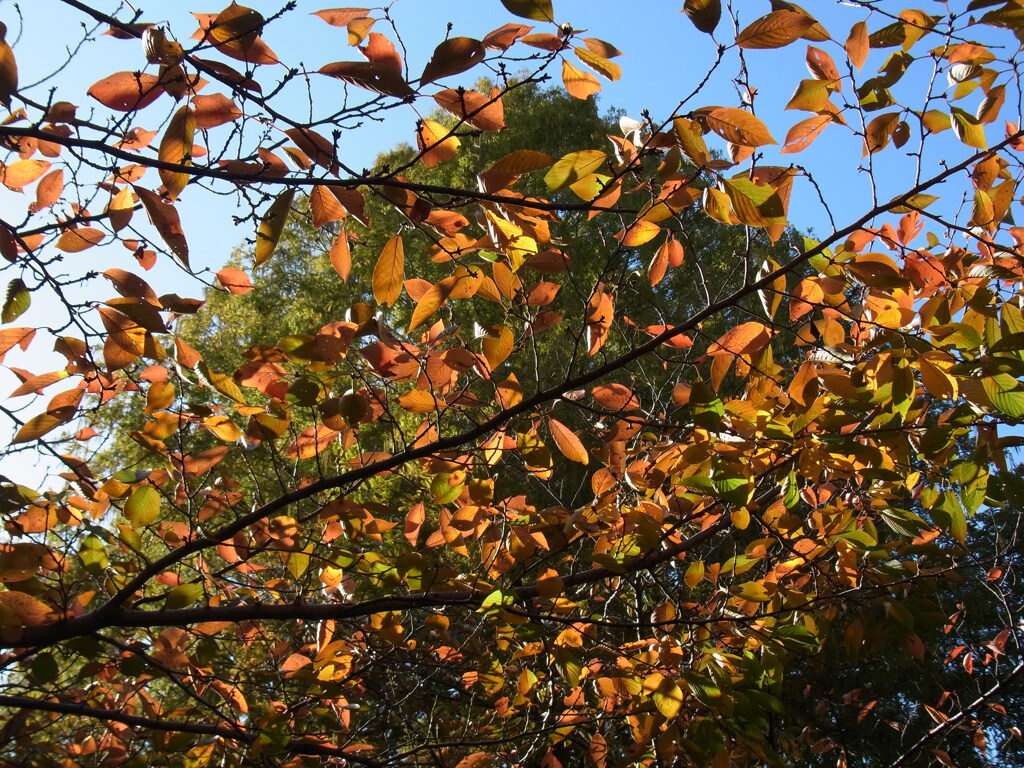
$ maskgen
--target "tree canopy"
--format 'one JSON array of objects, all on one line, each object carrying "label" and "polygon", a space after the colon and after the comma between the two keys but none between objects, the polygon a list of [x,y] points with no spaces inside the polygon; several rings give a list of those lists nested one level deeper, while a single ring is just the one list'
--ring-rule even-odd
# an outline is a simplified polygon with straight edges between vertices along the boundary
[{"label": "tree canopy", "polygon": [[[28,21],[0,29],[0,91],[5,188],[0,243],[7,278],[0,351],[19,384],[1,408],[13,427],[0,487],[0,745],[11,766],[535,766],[1024,765],[1014,709],[1024,703],[1019,536],[1024,489],[1013,462],[1024,414],[1024,230],[1016,226],[1024,146],[1018,76],[1024,3],[974,0],[962,11],[856,1],[821,16],[782,0],[751,9],[690,0],[659,21],[701,41],[686,59],[699,73],[663,114],[600,116],[595,100],[603,84],[632,76],[617,46],[563,21],[549,0],[500,0],[507,24],[430,42],[421,61],[390,7],[262,11],[238,5],[194,15],[199,31],[163,26],[153,8],[53,0],[85,23],[80,40],[44,38],[61,64],[46,78],[25,74]],[[346,162],[346,133],[413,114],[410,144],[386,151],[363,172]],[[328,25],[349,60],[283,61],[272,45]],[[100,79],[78,91],[71,76],[102,30],[119,42]],[[235,254],[197,254],[206,226],[234,227],[246,241]],[[867,182],[832,202],[828,178],[844,173]],[[769,87],[782,76],[794,93],[775,105]],[[786,65],[796,51],[809,77]],[[725,70],[735,90],[716,90]]]}]

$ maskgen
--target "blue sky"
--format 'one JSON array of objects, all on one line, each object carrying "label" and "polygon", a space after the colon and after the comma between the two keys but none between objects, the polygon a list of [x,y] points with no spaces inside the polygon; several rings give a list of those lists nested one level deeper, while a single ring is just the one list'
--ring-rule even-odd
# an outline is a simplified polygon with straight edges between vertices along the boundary
[{"label": "blue sky", "polygon": [[[657,122],[670,116],[681,98],[695,89],[714,60],[717,46],[709,36],[698,32],[681,12],[682,0],[626,3],[589,0],[553,0],[557,18],[609,42],[624,52],[622,80],[606,84],[600,98],[602,108],[617,107],[636,118],[646,108]],[[43,78],[65,63],[67,45],[76,45],[94,25],[78,11],[57,0],[0,0],[0,19],[7,24],[24,85]],[[411,77],[416,77],[451,23],[451,34],[478,38],[515,18],[496,0],[397,0],[388,10],[405,43]],[[778,156],[776,148],[767,148],[765,164],[806,163],[841,227],[870,207],[871,190],[867,174],[856,169],[861,162],[859,142],[840,126],[832,126],[803,154]],[[296,9],[268,28],[264,39],[288,65],[313,70],[329,62],[362,58],[347,44],[344,30],[328,26],[310,13],[333,5],[311,0],[298,0]],[[70,63],[31,91],[36,100],[46,100],[48,87],[56,88],[55,98],[79,104],[81,115],[95,105],[84,93],[92,83],[116,71],[145,67],[140,43],[96,35],[86,42]],[[802,40],[782,50],[745,52],[750,82],[756,86],[755,109],[781,143],[789,127],[808,114],[782,110],[800,79],[809,77],[803,64],[807,45]],[[233,198],[189,188],[179,203],[196,270],[221,267],[244,238],[253,234],[232,226]],[[339,157],[356,170],[371,164],[376,154],[400,142],[413,142],[417,113],[410,105],[391,110],[385,123],[372,122],[341,135]],[[144,20],[167,26],[184,43],[197,26],[188,12],[219,12],[221,6],[150,0],[134,0]],[[687,110],[709,105],[740,106],[740,61],[733,49],[699,95],[686,105]],[[916,162],[904,152],[887,151],[874,156],[878,199],[885,200],[904,189]],[[845,41],[851,25],[868,17],[866,10],[846,3],[806,0],[805,7],[823,23],[835,40]],[[799,228],[823,234],[830,229],[814,188],[803,179],[796,184],[790,220]],[[116,266],[139,272],[130,254],[118,244],[68,256],[68,272]],[[203,287],[165,259],[144,277],[162,291],[199,297]],[[38,373],[61,367],[59,359],[43,354],[51,342],[40,339],[29,353],[11,352],[6,362]],[[925,156],[926,176],[934,174],[941,154],[954,161],[970,153],[946,133]],[[6,221],[20,222],[26,197],[0,189],[0,213]],[[54,309],[40,293],[17,325],[44,325]],[[134,125],[156,130],[171,112],[170,102],[142,111]],[[743,26],[771,10],[769,0],[736,0]],[[314,77],[317,106],[341,98],[342,88],[335,80]],[[922,91],[932,74],[930,61],[920,61],[901,88]],[[33,471],[34,458],[21,455],[0,466],[0,472]],[[128,20],[127,3],[94,0],[93,6]],[[488,71],[480,67],[443,82],[446,86],[472,83]],[[250,5],[268,17],[279,10],[283,0],[250,0]],[[892,49],[873,52],[860,78],[868,77],[880,66]],[[102,279],[80,294],[98,301],[113,293]],[[817,44],[829,52],[845,73],[842,46],[830,41]],[[0,394],[12,390],[17,382],[8,371],[0,371]],[[304,87],[291,90],[295,113],[304,114]],[[1001,137],[1002,121],[988,127],[990,142]],[[415,104],[424,115],[435,107],[426,96]],[[719,39],[731,42],[734,33],[723,20]],[[963,106],[972,113],[981,96],[965,98]],[[261,68],[262,83],[273,82],[273,68]],[[536,23],[536,31],[554,31],[550,24]],[[24,416],[34,415],[42,404],[30,405]],[[374,29],[394,36],[383,21]],[[881,4],[896,13],[903,5]],[[872,30],[886,22],[876,18]]]}]

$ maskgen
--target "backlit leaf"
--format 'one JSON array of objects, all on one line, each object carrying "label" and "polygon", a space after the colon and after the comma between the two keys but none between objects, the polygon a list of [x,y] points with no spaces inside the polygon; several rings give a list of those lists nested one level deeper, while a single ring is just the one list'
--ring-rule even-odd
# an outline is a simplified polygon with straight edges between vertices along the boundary
[{"label": "backlit leaf", "polygon": [[[181,166],[191,165],[193,141],[196,125],[195,112],[188,106],[183,106],[176,111],[165,131],[159,147],[158,159],[163,162]],[[179,172],[160,168],[159,174],[167,191],[168,198],[173,201],[185,187],[190,177],[186,171]]]},{"label": "backlit leaf", "polygon": [[744,146],[756,147],[778,143],[771,136],[765,124],[751,113],[738,108],[718,107],[709,112],[706,116],[707,123],[711,130],[732,143]]},{"label": "backlit leaf", "polygon": [[699,31],[709,34],[714,32],[721,18],[722,12],[721,0],[685,0],[683,11]]},{"label": "backlit leaf", "polygon": [[789,10],[776,10],[756,20],[739,33],[735,41],[740,48],[751,49],[766,49],[783,47],[800,38],[816,24],[815,20],[805,14]]},{"label": "backlit leaf", "polygon": [[258,227],[254,255],[255,266],[259,266],[271,258],[278,244],[290,211],[295,193],[294,189],[288,189],[277,197],[262,218]]},{"label": "backlit leaf", "polygon": [[420,78],[420,84],[423,85],[467,71],[484,59],[485,50],[481,41],[466,37],[452,37],[437,46],[426,66]]},{"label": "backlit leaf", "polygon": [[374,297],[378,304],[387,305],[393,305],[401,294],[405,274],[404,253],[403,242],[401,236],[397,235],[389,240],[380,253],[372,277],[372,286]]},{"label": "backlit leaf", "polygon": [[568,93],[576,98],[585,100],[590,96],[600,91],[602,87],[596,76],[588,72],[581,71],[570,63],[567,59],[562,59],[562,77],[563,83]]},{"label": "backlit leaf", "polygon": [[551,0],[501,0],[502,4],[507,10],[515,15],[537,21],[555,21]]},{"label": "backlit leaf", "polygon": [[771,340],[771,331],[767,326],[755,321],[750,321],[742,324],[728,331],[713,344],[706,353],[710,356],[723,355],[747,355],[755,353],[765,348]]},{"label": "backlit leaf", "polygon": [[589,456],[578,436],[566,426],[556,419],[548,417],[548,427],[559,451],[570,460],[585,465],[589,463]]}]

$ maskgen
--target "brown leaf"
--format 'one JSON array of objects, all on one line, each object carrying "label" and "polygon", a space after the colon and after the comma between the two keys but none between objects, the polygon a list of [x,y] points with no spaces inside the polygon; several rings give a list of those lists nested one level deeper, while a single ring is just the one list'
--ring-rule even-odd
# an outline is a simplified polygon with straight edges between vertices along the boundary
[{"label": "brown leaf", "polygon": [[141,200],[151,222],[172,252],[185,267],[189,269],[189,249],[181,225],[178,213],[173,205],[163,202],[157,194],[141,187],[133,186],[134,192]]},{"label": "brown leaf", "polygon": [[154,290],[141,278],[129,272],[116,268],[112,268],[104,271],[103,276],[110,280],[118,293],[125,297],[142,299],[155,305],[159,303]]},{"label": "brown leaf", "polygon": [[415,92],[401,76],[388,67],[371,62],[336,62],[322,66],[317,72],[337,78],[362,88],[386,95],[402,98],[412,96]]},{"label": "brown leaf", "polygon": [[310,207],[314,228],[319,229],[328,223],[344,219],[347,215],[344,208],[336,195],[329,190],[322,186],[316,186],[310,193]]},{"label": "brown leaf", "polygon": [[709,34],[714,32],[721,18],[722,12],[721,0],[685,0],[683,11],[699,31]]},{"label": "brown leaf", "polygon": [[315,12],[311,14],[317,16],[330,25],[338,27],[347,27],[352,20],[366,17],[371,10],[367,8],[339,8],[337,9],[328,9]]},{"label": "brown leaf", "polygon": [[630,388],[622,384],[614,383],[594,387],[591,393],[595,401],[602,407],[610,411],[623,411],[636,410],[640,408],[640,403],[636,396]]},{"label": "brown leaf", "polygon": [[486,35],[482,41],[485,48],[489,49],[502,51],[506,50],[518,39],[532,31],[533,27],[515,23],[508,23],[499,28],[494,30]]},{"label": "brown leaf", "polygon": [[485,58],[485,49],[482,42],[473,38],[463,37],[454,37],[446,40],[436,47],[420,78],[421,86],[437,80],[459,74],[470,69]]}]

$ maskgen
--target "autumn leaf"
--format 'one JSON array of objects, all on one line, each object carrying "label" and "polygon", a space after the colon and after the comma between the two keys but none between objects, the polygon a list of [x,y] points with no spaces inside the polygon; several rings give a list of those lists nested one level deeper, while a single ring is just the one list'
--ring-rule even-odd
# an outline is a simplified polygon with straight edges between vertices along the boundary
[{"label": "autumn leaf", "polygon": [[16,93],[18,86],[18,66],[12,48],[6,40],[6,25],[0,28],[0,102],[10,109],[12,96]]},{"label": "autumn leaf", "polygon": [[585,448],[577,435],[561,422],[549,416],[548,426],[556,445],[560,452],[569,460],[586,465],[589,461],[589,456]]},{"label": "autumn leaf", "polygon": [[417,127],[417,147],[422,154],[420,160],[426,168],[432,168],[438,164],[454,157],[461,143],[458,137],[451,135],[451,131],[440,124],[430,120],[421,120]]},{"label": "autumn leaf", "polygon": [[466,37],[453,37],[445,41],[436,47],[420,78],[420,84],[423,85],[467,71],[484,59],[485,50],[481,41]]},{"label": "autumn leaf", "polygon": [[136,72],[118,72],[93,84],[86,93],[108,108],[123,112],[134,112],[147,106],[157,99],[164,91],[163,86],[159,85],[159,78],[153,75]]},{"label": "autumn leaf", "polygon": [[699,31],[709,34],[714,32],[721,18],[722,12],[721,0],[685,0],[683,11]]},{"label": "autumn leaf", "polygon": [[771,329],[757,321],[750,321],[730,329],[713,344],[709,348],[707,354],[711,356],[726,355],[746,355],[753,354],[765,348],[771,340],[772,334]]},{"label": "autumn leaf", "polygon": [[501,0],[502,4],[507,10],[515,15],[525,18],[537,21],[554,21],[554,14],[551,0]]},{"label": "autumn leaf", "polygon": [[372,286],[374,297],[378,304],[387,305],[393,305],[401,294],[405,274],[404,251],[403,242],[401,236],[396,235],[389,240],[380,253],[372,277]]},{"label": "autumn leaf", "polygon": [[288,189],[279,195],[268,209],[261,220],[257,230],[256,243],[254,254],[254,263],[257,267],[270,259],[276,249],[290,212],[295,193],[294,189]]},{"label": "autumn leaf", "polygon": [[[180,166],[191,165],[193,142],[196,125],[195,112],[188,106],[183,106],[176,111],[165,131],[159,147],[158,159],[162,162]],[[188,183],[190,176],[186,171],[176,171],[160,168],[159,174],[167,192],[167,197],[173,202]]]},{"label": "autumn leaf", "polygon": [[752,23],[739,33],[735,41],[740,48],[751,49],[762,49],[779,48],[788,45],[801,37],[815,25],[815,20],[803,13],[790,10],[776,10]]},{"label": "autumn leaf", "polygon": [[757,147],[777,143],[771,136],[767,128],[757,117],[746,111],[738,108],[719,107],[710,111],[705,118],[709,127],[716,133],[732,143],[744,146]]},{"label": "autumn leaf", "polygon": [[573,97],[584,100],[601,90],[601,84],[594,75],[580,70],[571,64],[567,59],[562,59],[562,78],[565,88]]},{"label": "autumn leaf", "polygon": [[173,205],[163,202],[157,194],[144,188],[132,185],[132,189],[142,202],[151,222],[165,242],[186,269],[189,269],[189,249],[181,225],[180,219],[177,211]]}]

